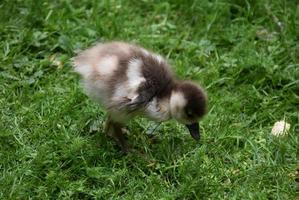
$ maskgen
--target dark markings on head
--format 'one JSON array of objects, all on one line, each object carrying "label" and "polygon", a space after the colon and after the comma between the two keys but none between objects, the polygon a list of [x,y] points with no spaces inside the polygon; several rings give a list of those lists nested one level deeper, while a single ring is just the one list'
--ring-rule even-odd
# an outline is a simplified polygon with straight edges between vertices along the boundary
[{"label": "dark markings on head", "polygon": [[190,119],[194,119],[203,117],[206,114],[207,110],[207,98],[205,93],[202,88],[201,88],[193,83],[185,81],[177,85],[177,89],[181,91],[184,95],[187,101],[187,105],[185,107],[185,112],[186,116]]}]

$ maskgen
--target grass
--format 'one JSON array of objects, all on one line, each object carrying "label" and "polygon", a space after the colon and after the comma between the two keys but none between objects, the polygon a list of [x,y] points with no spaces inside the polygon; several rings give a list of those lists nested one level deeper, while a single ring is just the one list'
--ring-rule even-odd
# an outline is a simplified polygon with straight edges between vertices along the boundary
[{"label": "grass", "polygon": [[[299,56],[299,7],[295,0],[261,1],[225,0],[162,1],[146,0],[63,1],[3,0],[0,4],[0,174],[0,199],[295,199],[299,197]],[[209,96],[209,113],[201,122],[203,130],[201,143],[197,143],[190,137],[184,127],[172,121],[160,125],[150,139],[145,133],[156,125],[144,119],[133,120],[128,126],[130,131],[129,140],[133,147],[133,152],[126,156],[121,155],[113,142],[104,136],[102,124],[105,119],[105,112],[85,96],[78,83],[79,77],[72,72],[69,60],[78,49],[83,49],[98,41],[123,40],[137,43],[168,57],[179,77],[195,80],[206,88]],[[273,123],[283,119],[292,124],[288,136],[278,138],[270,134]]]}]

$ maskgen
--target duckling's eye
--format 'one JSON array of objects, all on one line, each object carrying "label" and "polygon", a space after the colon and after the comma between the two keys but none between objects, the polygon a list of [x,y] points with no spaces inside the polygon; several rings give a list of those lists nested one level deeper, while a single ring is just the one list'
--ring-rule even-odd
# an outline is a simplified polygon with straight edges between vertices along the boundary
[{"label": "duckling's eye", "polygon": [[191,111],[187,111],[186,114],[188,118],[193,118],[194,116],[193,112]]}]

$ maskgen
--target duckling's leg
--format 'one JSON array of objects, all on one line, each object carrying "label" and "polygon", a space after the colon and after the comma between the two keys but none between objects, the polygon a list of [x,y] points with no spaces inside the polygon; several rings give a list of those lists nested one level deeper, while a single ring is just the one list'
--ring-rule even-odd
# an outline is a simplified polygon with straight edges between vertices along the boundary
[{"label": "duckling's leg", "polygon": [[119,146],[120,146],[123,153],[127,153],[128,151],[128,146],[126,141],[124,137],[124,135],[122,129],[122,125],[120,123],[113,121],[113,120],[109,114],[108,117],[106,121],[105,129],[104,130],[106,134],[114,139]]}]

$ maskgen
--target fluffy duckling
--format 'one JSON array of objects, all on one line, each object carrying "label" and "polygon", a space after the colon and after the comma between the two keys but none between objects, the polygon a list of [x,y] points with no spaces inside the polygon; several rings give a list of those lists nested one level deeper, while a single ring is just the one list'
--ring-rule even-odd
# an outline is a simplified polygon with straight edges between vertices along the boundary
[{"label": "fluffy duckling", "polygon": [[106,130],[116,141],[125,153],[128,148],[122,132],[122,127],[128,120],[137,115],[141,115],[159,122],[171,119],[174,119],[181,123],[185,124],[194,139],[199,140],[200,136],[200,131],[198,121],[206,112],[207,102],[207,98],[205,93],[201,87],[189,81],[182,81],[175,79],[166,60],[159,55],[153,53],[141,47],[123,42],[111,42],[98,44],[78,54],[73,60],[74,70],[81,75],[84,88],[87,94],[102,105],[108,111],[108,119],[106,123]]}]

